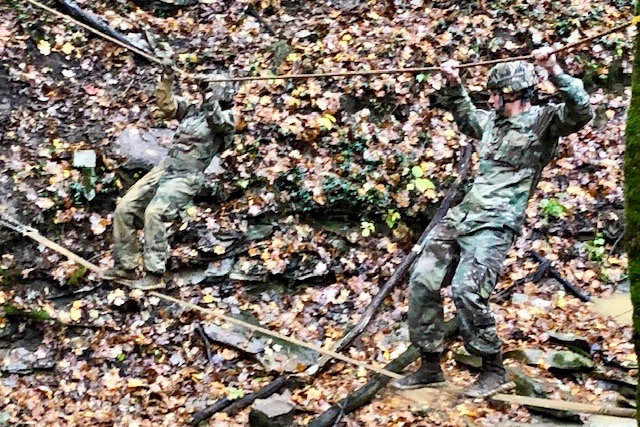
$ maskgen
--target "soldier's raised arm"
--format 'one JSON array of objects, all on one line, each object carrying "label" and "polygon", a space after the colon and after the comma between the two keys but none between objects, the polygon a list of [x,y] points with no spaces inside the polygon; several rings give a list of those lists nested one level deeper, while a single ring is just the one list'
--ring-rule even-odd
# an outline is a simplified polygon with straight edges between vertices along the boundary
[{"label": "soldier's raised arm", "polygon": [[557,61],[556,55],[552,53],[553,49],[550,47],[545,47],[533,51],[532,54],[535,58],[536,64],[546,69],[549,75],[549,78],[559,91],[565,102],[551,106],[555,109],[551,124],[550,130],[553,135],[560,136],[565,136],[577,131],[589,122],[594,116],[594,112],[590,102],[589,96],[585,89],[582,81],[565,73]]},{"label": "soldier's raised arm", "polygon": [[492,120],[494,116],[493,112],[477,108],[473,103],[470,98],[467,91],[462,84],[458,69],[460,62],[453,60],[449,60],[442,64],[440,69],[442,74],[448,82],[447,86],[440,91],[439,97],[445,108],[452,113],[460,131],[473,138],[480,140],[487,126]]},{"label": "soldier's raised arm", "polygon": [[188,104],[183,100],[176,96],[174,92],[175,72],[173,66],[173,62],[169,59],[164,59],[162,65],[163,73],[157,85],[155,90],[158,109],[161,117],[167,119],[175,119],[182,120],[186,114],[188,109]]},{"label": "soldier's raised arm", "polygon": [[[207,122],[213,134],[232,135],[235,131],[236,122],[231,109],[233,105],[233,98],[238,88],[237,83],[225,81],[229,76],[224,73],[216,73],[209,76],[210,81],[200,83],[204,94],[204,101],[202,107],[206,116]],[[223,80],[218,82],[216,79]]]}]

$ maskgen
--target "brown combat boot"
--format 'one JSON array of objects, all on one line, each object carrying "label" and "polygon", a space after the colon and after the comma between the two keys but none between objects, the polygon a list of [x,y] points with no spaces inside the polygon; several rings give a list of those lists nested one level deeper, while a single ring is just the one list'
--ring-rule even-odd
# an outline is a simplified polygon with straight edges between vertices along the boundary
[{"label": "brown combat boot", "polygon": [[482,358],[483,364],[482,371],[479,376],[469,389],[464,392],[465,395],[475,398],[485,398],[497,393],[507,391],[515,387],[515,383],[509,380],[503,362],[502,353],[488,356]]},{"label": "brown combat boot", "polygon": [[431,386],[445,382],[445,379],[442,372],[439,359],[440,353],[421,352],[421,366],[417,371],[391,383],[392,386],[399,389],[406,390],[421,388]]}]

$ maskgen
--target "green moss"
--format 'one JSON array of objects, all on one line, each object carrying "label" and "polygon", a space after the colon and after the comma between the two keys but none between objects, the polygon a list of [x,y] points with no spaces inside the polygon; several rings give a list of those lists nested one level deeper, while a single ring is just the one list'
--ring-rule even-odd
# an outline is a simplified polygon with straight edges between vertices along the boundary
[{"label": "green moss", "polygon": [[[640,27],[636,34],[634,59],[632,79],[632,95],[627,117],[625,141],[625,160],[624,164],[625,182],[626,245],[629,263],[628,274],[631,286],[631,297],[634,309],[633,323],[633,337],[636,353],[640,355],[640,166],[640,117]],[[635,15],[640,14],[640,2],[636,2]],[[637,389],[636,401],[640,404],[640,388]],[[640,417],[637,422],[640,426]]]},{"label": "green moss", "polygon": [[20,309],[11,304],[7,304],[1,307],[2,310],[7,317],[22,318],[28,318],[40,321],[50,320],[50,316],[47,312],[43,310],[39,310],[29,311]]}]

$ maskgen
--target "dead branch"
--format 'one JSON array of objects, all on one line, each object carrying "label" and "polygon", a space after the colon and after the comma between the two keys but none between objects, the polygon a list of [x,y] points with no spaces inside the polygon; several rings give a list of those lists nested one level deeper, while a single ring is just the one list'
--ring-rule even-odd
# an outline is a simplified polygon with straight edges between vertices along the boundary
[{"label": "dead branch", "polygon": [[[142,47],[138,46],[121,33],[108,25],[101,17],[94,13],[83,9],[72,0],[55,0],[61,10],[77,20],[129,46],[146,52],[147,50]],[[135,54],[137,58],[141,59],[148,63],[148,60],[140,55]]]},{"label": "dead branch", "polygon": [[[563,278],[557,270],[549,265],[548,271],[551,277],[552,277],[562,284],[567,291],[575,296],[582,301],[587,302],[591,301],[591,297],[583,291]],[[541,255],[536,252],[537,251],[532,250],[531,253],[536,261],[540,263],[550,262]]]}]

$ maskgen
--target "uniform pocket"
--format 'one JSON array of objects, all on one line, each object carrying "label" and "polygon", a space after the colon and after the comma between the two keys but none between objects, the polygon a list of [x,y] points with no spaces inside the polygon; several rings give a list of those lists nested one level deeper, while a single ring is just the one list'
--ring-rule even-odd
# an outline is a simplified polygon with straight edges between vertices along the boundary
[{"label": "uniform pocket", "polygon": [[501,144],[497,148],[493,158],[496,161],[514,166],[527,165],[532,157],[530,152],[535,136],[531,133],[518,130],[509,130],[503,138]]}]

